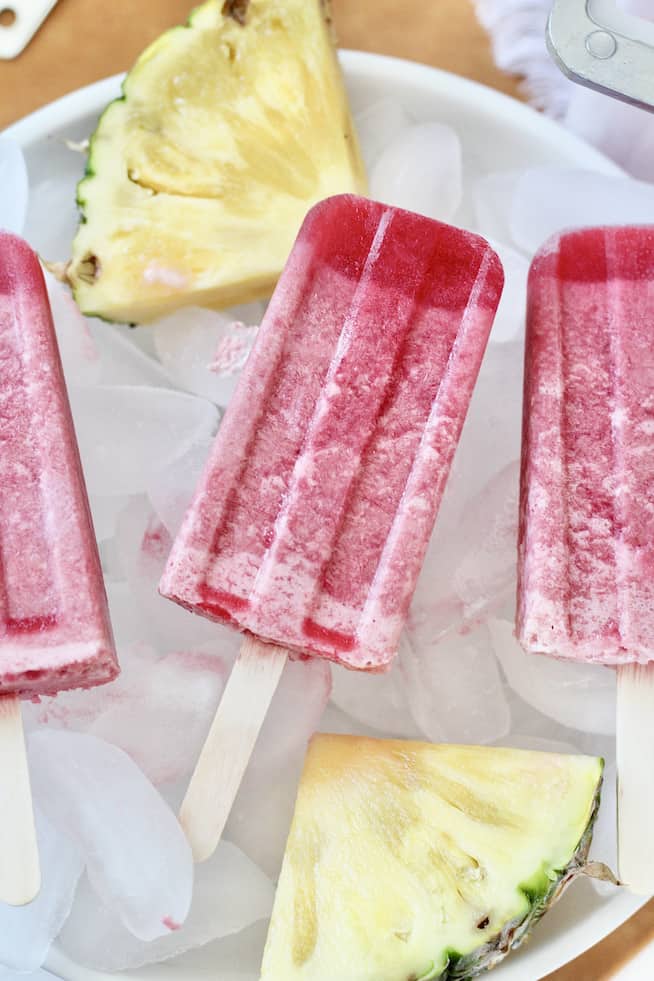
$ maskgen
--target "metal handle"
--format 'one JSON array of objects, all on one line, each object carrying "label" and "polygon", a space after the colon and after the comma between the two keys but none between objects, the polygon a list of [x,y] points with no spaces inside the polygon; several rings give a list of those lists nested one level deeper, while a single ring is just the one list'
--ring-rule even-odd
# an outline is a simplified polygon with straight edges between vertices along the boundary
[{"label": "metal handle", "polygon": [[547,27],[547,43],[552,56],[565,75],[574,81],[637,106],[654,111],[654,24],[619,10],[614,0],[555,0]]}]

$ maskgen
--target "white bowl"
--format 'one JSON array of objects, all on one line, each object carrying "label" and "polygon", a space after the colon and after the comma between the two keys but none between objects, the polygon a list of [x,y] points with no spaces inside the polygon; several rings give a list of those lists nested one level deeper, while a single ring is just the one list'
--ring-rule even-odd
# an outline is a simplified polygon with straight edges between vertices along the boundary
[{"label": "white bowl", "polygon": [[[453,124],[462,139],[465,168],[480,175],[490,171],[546,164],[579,167],[611,175],[621,173],[613,163],[554,123],[513,99],[462,78],[419,64],[370,54],[344,51],[341,56],[354,110],[384,95],[398,97],[416,120],[436,119]],[[617,891],[601,898],[588,883],[576,883],[537,929],[531,943],[492,972],[494,981],[534,981],[575,957],[616,928],[644,903],[643,899]],[[90,134],[103,107],[119,93],[119,75],[74,92],[10,127],[6,134],[18,140],[25,150],[31,182],[55,177],[74,185],[76,160],[62,140],[82,140]],[[210,978],[220,981],[212,970],[211,944],[193,957],[193,966],[176,967],[174,961],[119,976],[154,981],[197,981]],[[108,981],[117,977],[75,966],[56,949],[52,950],[46,966],[67,981]],[[47,214],[41,223],[31,216],[29,240],[38,248],[42,236],[47,236]]]}]

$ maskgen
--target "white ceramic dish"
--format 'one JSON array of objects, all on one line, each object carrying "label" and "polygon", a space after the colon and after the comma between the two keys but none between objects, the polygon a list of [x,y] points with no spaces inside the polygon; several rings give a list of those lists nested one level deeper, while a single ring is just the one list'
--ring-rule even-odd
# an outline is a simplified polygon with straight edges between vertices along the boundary
[{"label": "white ceramic dish", "polygon": [[[462,139],[465,169],[480,175],[489,171],[543,164],[579,167],[608,174],[620,173],[610,161],[547,119],[514,100],[465,79],[417,64],[364,53],[342,52],[342,59],[354,110],[386,94],[399,98],[416,119],[436,119],[453,124]],[[539,926],[531,943],[493,972],[493,981],[535,981],[573,958],[605,936],[639,908],[644,901],[625,892],[600,897],[588,883],[577,883]],[[62,200],[72,201],[74,184],[79,176],[80,163],[65,145],[64,140],[82,140],[90,134],[103,107],[119,93],[120,77],[114,77],[74,92],[12,126],[6,133],[21,142],[26,155],[31,183],[51,179],[62,184]],[[156,981],[180,981],[221,980],[212,969],[211,945],[178,966],[171,962],[120,977]],[[48,960],[48,968],[66,981],[109,981],[110,976],[73,965],[60,952],[53,950]],[[52,215],[31,214],[28,219],[28,237],[34,246],[46,250]],[[61,221],[71,222],[71,237],[74,229],[74,209],[67,207]],[[70,197],[63,196],[69,187]]]}]

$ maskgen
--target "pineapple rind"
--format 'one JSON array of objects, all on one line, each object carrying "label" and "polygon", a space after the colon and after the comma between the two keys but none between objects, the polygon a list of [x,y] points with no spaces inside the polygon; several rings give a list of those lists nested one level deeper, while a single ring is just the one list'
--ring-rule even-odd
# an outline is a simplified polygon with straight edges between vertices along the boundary
[{"label": "pineapple rind", "polygon": [[435,978],[469,979],[487,970],[523,941],[532,926],[581,868],[588,849],[598,803],[603,763],[600,759],[487,748],[445,746],[320,735],[314,740],[308,755],[282,871],[262,969],[262,981],[402,981]]},{"label": "pineapple rind", "polygon": [[434,981],[469,981],[496,966],[512,951],[516,950],[527,941],[534,927],[542,917],[558,900],[574,879],[583,874],[592,838],[593,830],[600,804],[602,778],[600,778],[595,796],[592,813],[587,827],[572,858],[565,868],[557,871],[556,876],[544,893],[534,899],[530,912],[523,919],[508,923],[498,935],[487,943],[459,959],[457,963],[438,976]]},{"label": "pineapple rind", "polygon": [[[109,105],[101,117],[90,144],[87,170],[77,189],[82,218],[66,275],[82,311],[105,318],[141,324],[187,304],[223,307],[270,295],[306,213],[315,202],[336,193],[365,191],[365,177],[339,67],[320,0],[251,0],[246,27],[222,14],[222,0],[209,0],[193,12],[186,24],[167,31],[148,47],[125,80],[121,97]],[[97,257],[98,273],[90,283],[82,275],[89,256]]]}]

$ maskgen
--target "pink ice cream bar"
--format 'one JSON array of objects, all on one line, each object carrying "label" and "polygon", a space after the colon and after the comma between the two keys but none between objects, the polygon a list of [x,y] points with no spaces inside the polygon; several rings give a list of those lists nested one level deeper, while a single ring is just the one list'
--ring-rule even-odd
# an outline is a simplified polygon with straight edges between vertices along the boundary
[{"label": "pink ice cream bar", "polygon": [[274,295],[161,580],[161,592],[184,606],[297,652],[325,657],[353,669],[384,670],[394,656],[459,437],[503,285],[503,271],[496,255],[482,238],[426,218],[352,195],[326,199],[309,212]]},{"label": "pink ice cream bar", "polygon": [[616,664],[654,660],[654,228],[644,226],[571,231],[549,242],[533,261],[529,281],[519,549],[518,636],[524,649],[577,660]]},{"label": "pink ice cream bar", "polygon": [[63,689],[88,687],[113,680],[118,671],[100,565],[50,309],[40,265],[31,249],[17,237],[0,232],[0,696],[11,693],[29,697],[54,694]]}]

